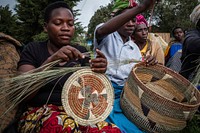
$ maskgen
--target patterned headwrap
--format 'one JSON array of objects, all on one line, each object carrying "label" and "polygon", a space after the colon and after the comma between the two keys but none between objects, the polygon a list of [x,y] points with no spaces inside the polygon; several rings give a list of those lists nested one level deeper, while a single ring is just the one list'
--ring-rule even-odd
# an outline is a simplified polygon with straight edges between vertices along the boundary
[{"label": "patterned headwrap", "polygon": [[139,14],[136,16],[136,23],[137,25],[142,24],[146,24],[147,28],[148,26],[148,24],[146,20],[143,15]]},{"label": "patterned headwrap", "polygon": [[196,6],[193,10],[193,11],[190,15],[190,19],[195,25],[196,26],[200,18],[200,4]]},{"label": "patterned headwrap", "polygon": [[136,4],[135,0],[115,0],[113,8],[112,15],[116,13],[117,12],[130,7],[130,8],[133,7],[137,6],[137,2]]}]

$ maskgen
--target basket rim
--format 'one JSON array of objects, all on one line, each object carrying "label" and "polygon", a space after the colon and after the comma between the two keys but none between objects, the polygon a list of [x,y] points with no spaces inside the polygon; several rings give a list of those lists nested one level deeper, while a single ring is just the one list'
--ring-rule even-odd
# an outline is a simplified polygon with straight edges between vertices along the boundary
[{"label": "basket rim", "polygon": [[[143,63],[139,63],[135,65],[132,69],[131,75],[132,74],[134,79],[136,80],[137,84],[141,85],[142,86],[141,89],[145,92],[149,94],[153,94],[158,98],[162,99],[163,101],[163,98],[169,102],[172,102],[170,103],[178,105],[181,106],[179,105],[186,107],[192,107],[194,108],[200,106],[200,100],[199,98],[198,103],[194,104],[186,104],[172,100],[161,95],[153,91],[148,87],[142,83],[142,81],[138,78],[136,73],[135,72],[135,71],[137,68],[142,66],[143,67],[153,68],[164,69],[167,74],[172,73],[177,76],[175,78],[181,82],[182,80],[182,82],[186,82],[186,84],[190,85],[198,94],[200,97],[200,92],[198,90],[194,85],[181,75],[174,71],[164,66],[159,64],[148,66],[147,66]],[[143,87],[146,89],[145,91],[143,88]]]},{"label": "basket rim", "polygon": [[[103,74],[94,72],[89,68],[84,68],[79,70],[78,70],[71,75],[66,81],[63,87],[62,93],[61,96],[61,101],[64,109],[67,114],[75,119],[79,124],[84,126],[91,125],[95,124],[101,121],[103,121],[108,117],[111,112],[113,108],[114,102],[114,90],[111,83],[107,77]],[[96,77],[102,81],[105,85],[107,90],[106,91],[108,94],[107,101],[109,101],[106,107],[106,108],[103,113],[99,116],[95,118],[89,119],[88,120],[81,118],[73,112],[73,111],[70,107],[69,101],[67,96],[66,95],[70,89],[70,87],[73,83],[76,80],[81,76],[85,75],[87,74],[92,75]],[[81,113],[81,110],[79,110],[79,113]]]}]

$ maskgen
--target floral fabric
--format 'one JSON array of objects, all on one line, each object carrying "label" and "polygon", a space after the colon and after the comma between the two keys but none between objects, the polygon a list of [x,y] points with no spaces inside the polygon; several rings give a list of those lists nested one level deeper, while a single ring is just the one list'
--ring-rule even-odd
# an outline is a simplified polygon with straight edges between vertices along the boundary
[{"label": "floral fabric", "polygon": [[28,108],[27,112],[24,113],[19,121],[18,130],[21,133],[26,133],[30,132],[39,133],[89,133],[104,133],[102,132],[111,133],[121,133],[120,129],[113,124],[108,123],[104,121],[100,122],[95,125],[87,126],[82,126],[75,122],[75,120],[71,117],[67,115],[62,106],[49,105],[45,105],[42,107],[32,107]]}]

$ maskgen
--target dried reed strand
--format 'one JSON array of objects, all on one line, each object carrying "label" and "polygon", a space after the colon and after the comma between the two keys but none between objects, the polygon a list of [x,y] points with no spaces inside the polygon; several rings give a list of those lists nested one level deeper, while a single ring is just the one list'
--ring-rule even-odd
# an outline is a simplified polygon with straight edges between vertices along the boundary
[{"label": "dried reed strand", "polygon": [[[0,118],[6,114],[13,109],[21,102],[35,92],[40,88],[50,82],[71,72],[77,71],[77,70],[85,68],[86,67],[67,67],[57,68],[52,66],[54,66],[59,63],[60,63],[61,60],[57,60],[53,62],[52,62],[40,67],[30,71],[14,77],[10,78],[5,78],[0,80],[0,106],[4,106],[5,108],[4,109],[5,111],[0,112]],[[131,63],[136,63],[141,62],[141,61],[133,59],[130,59],[126,60],[119,60],[111,61],[107,64],[115,66],[123,65]],[[86,55],[84,56],[89,56],[91,52],[87,52],[82,54]]]},{"label": "dried reed strand", "polygon": [[0,118],[6,114],[14,108],[21,102],[29,96],[35,92],[40,88],[53,80],[72,72],[76,71],[85,67],[71,67],[55,68],[51,69],[55,64],[59,63],[59,61],[55,61],[46,65],[33,70],[23,74],[11,78],[7,78],[0,80],[0,106],[4,106],[5,108],[3,112],[0,112]]}]

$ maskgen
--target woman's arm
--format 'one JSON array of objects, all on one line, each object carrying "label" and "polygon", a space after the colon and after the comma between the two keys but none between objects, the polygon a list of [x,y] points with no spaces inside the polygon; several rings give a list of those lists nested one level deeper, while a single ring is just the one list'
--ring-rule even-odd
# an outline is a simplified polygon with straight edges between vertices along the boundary
[{"label": "woman's arm", "polygon": [[97,29],[96,34],[96,38],[99,39],[111,33],[117,31],[115,30],[119,30],[117,29],[122,26],[127,22],[133,18],[138,14],[144,11],[150,7],[150,6],[154,4],[156,0],[144,0],[141,4],[137,6],[127,10],[127,11],[120,14],[114,17],[105,23]]}]

